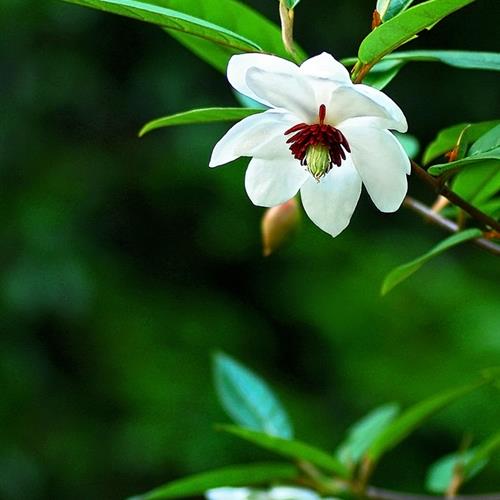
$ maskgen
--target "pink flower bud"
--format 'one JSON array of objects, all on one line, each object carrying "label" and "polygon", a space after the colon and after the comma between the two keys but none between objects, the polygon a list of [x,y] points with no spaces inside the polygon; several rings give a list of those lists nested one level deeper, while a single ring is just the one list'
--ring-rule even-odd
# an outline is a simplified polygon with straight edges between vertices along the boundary
[{"label": "pink flower bud", "polygon": [[296,229],[300,220],[300,213],[297,201],[294,197],[288,201],[280,205],[267,209],[262,219],[261,229],[262,233],[263,255],[268,256],[287,243],[292,236]]}]

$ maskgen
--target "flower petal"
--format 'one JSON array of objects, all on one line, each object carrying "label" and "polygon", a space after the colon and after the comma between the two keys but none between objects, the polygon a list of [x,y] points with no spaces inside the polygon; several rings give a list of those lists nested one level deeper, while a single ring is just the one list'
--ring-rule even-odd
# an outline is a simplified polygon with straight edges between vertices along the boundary
[{"label": "flower petal", "polygon": [[230,162],[241,156],[258,156],[260,152],[266,157],[270,155],[277,155],[284,156],[286,152],[290,153],[287,147],[284,132],[297,122],[295,117],[275,110],[269,110],[245,118],[233,126],[219,141],[214,147],[210,161],[209,166],[214,167]]},{"label": "flower petal", "polygon": [[248,488],[222,487],[211,489],[205,493],[206,500],[248,500],[252,495],[252,490]]},{"label": "flower petal", "polygon": [[305,75],[323,79],[327,79],[336,82],[346,84],[346,85],[351,84],[351,82],[348,70],[330,54],[323,52],[317,56],[307,59],[300,67],[300,71]]},{"label": "flower petal", "polygon": [[303,166],[290,155],[288,158],[277,158],[272,160],[268,160],[253,158],[250,162],[246,172],[245,181],[245,185],[247,193],[253,203],[258,206],[269,207],[275,206],[285,202],[295,196],[300,188],[307,179],[309,175]]},{"label": "flower petal", "polygon": [[335,167],[323,178],[318,182],[311,176],[301,188],[301,196],[304,209],[313,222],[324,231],[334,236],[340,234],[348,225],[361,193],[361,179],[349,157],[339,167]]},{"label": "flower petal", "polygon": [[[247,85],[246,81],[247,71],[251,68],[257,68],[268,72],[272,72],[298,74],[298,68],[294,63],[276,56],[264,54],[251,53],[232,56],[228,64],[227,71],[227,77],[231,85],[239,92],[260,102],[262,102]],[[269,103],[263,102],[263,104],[269,105]]]},{"label": "flower petal", "polygon": [[314,98],[314,90],[306,78],[299,73],[298,68],[294,72],[282,73],[274,71],[269,71],[253,67],[249,69],[246,74],[246,82],[248,86],[254,93],[258,101],[276,108],[282,108],[292,113],[307,123],[311,123],[317,119],[319,109]]},{"label": "flower petal", "polygon": [[341,128],[348,141],[351,149],[351,158],[372,200],[379,210],[383,212],[394,212],[399,208],[407,192],[407,180],[406,176],[410,162],[406,154],[395,137],[388,131],[370,127],[345,126]]},{"label": "flower petal", "polygon": [[277,486],[270,489],[268,493],[270,500],[320,500],[319,495],[315,492],[311,490],[303,488],[298,487],[282,486]]},{"label": "flower petal", "polygon": [[[407,122],[400,108],[389,98],[379,91],[363,85],[354,85],[350,86],[341,86],[335,89],[331,94],[329,103],[327,106],[327,119],[328,123],[340,128],[343,122],[350,119],[361,117],[374,117],[379,119],[379,126],[385,128],[390,128],[403,132],[407,130]],[[371,90],[366,91],[365,87]]]}]

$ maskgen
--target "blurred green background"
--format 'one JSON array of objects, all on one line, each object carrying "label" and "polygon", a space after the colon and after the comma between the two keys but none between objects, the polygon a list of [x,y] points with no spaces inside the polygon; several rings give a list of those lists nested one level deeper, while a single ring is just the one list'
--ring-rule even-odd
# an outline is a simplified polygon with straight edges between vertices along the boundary
[{"label": "blurred green background", "polygon": [[[218,465],[262,459],[268,455],[213,431],[213,423],[226,420],[212,390],[210,356],[217,348],[228,352],[269,379],[290,410],[299,437],[330,449],[338,443],[346,427],[373,407],[390,400],[408,405],[441,390],[473,379],[479,370],[500,360],[499,268],[495,258],[470,245],[457,249],[431,263],[385,298],[378,296],[382,278],[392,267],[416,257],[445,236],[405,210],[389,216],[377,212],[365,193],[348,230],[334,240],[304,219],[301,232],[290,247],[267,259],[261,257],[259,226],[263,210],[250,204],[243,187],[245,161],[211,171],[207,166],[212,147],[228,126],[194,126],[158,131],[138,140],[137,131],[148,119],[193,107],[236,104],[226,79],[155,27],[51,0],[3,0],[0,10],[0,256],[0,498],[7,500],[64,499],[120,499],[177,477]],[[497,118],[500,90],[496,74],[460,70],[433,64],[408,65],[386,90],[406,112],[412,133],[426,144],[441,127],[461,122]],[[433,418],[421,431],[385,457],[373,480],[378,485],[420,492],[427,466],[439,456],[457,449],[465,432],[480,440],[499,428],[500,392],[486,388]],[[352,56],[369,27],[372,2],[303,0],[296,12],[296,37],[311,55],[327,49],[338,57]],[[455,14],[411,44],[415,47],[454,49],[498,50],[498,20],[493,14],[497,0],[483,0]],[[500,490],[499,458],[464,491]],[[277,22],[277,1],[256,0],[247,2]],[[413,179],[411,192],[431,203],[432,199]]]}]

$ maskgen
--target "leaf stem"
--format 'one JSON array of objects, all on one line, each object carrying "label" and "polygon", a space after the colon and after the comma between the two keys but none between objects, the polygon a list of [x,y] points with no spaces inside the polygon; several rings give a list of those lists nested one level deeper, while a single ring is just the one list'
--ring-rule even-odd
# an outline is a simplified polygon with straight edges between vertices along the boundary
[{"label": "leaf stem", "polygon": [[[407,196],[403,203],[406,208],[408,208],[422,216],[429,221],[451,233],[456,233],[461,230],[460,226],[456,223],[447,218],[444,217],[430,207],[411,197],[412,196]],[[471,241],[476,245],[488,251],[494,255],[500,255],[500,245],[496,244],[487,238],[479,238]]]},{"label": "leaf stem", "polygon": [[487,228],[489,227],[498,231],[500,231],[500,223],[475,207],[462,198],[450,189],[443,181],[443,179],[431,176],[425,169],[412,160],[411,162],[412,172],[422,180],[437,194],[439,194],[446,198],[452,203],[460,208],[484,227]]}]

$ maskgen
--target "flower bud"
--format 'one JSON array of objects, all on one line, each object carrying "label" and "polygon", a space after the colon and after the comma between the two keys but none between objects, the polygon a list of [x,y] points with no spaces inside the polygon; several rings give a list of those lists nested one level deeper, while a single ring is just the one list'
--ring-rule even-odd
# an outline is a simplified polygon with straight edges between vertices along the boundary
[{"label": "flower bud", "polygon": [[300,213],[297,201],[294,197],[288,201],[280,205],[268,209],[263,216],[261,227],[262,235],[263,255],[268,256],[281,247],[289,240],[295,231],[300,220]]}]

